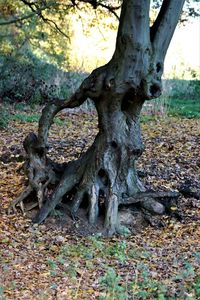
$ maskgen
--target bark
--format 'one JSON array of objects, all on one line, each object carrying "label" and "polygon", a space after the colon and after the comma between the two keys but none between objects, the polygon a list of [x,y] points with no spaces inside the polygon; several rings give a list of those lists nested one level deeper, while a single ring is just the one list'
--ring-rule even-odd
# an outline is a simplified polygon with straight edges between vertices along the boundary
[{"label": "bark", "polygon": [[[74,219],[84,198],[88,198],[88,219],[91,224],[95,224],[99,214],[99,198],[104,198],[105,220],[105,226],[106,234],[111,235],[122,230],[118,221],[118,211],[119,205],[132,205],[139,203],[143,212],[148,211],[154,214],[163,214],[165,210],[165,201],[166,195],[158,195],[147,192],[138,177],[135,167],[135,163],[142,153],[144,149],[141,136],[140,123],[140,111],[145,100],[157,97],[161,94],[161,77],[163,70],[163,63],[165,54],[184,1],[164,1],[160,14],[150,32],[149,23],[149,9],[150,1],[144,0],[124,0],[123,2],[115,51],[112,58],[108,64],[93,71],[76,92],[69,99],[62,101],[56,100],[44,108],[39,124],[38,136],[31,134],[25,139],[24,146],[28,156],[28,170],[29,186],[21,198],[22,202],[28,191],[32,190],[36,191],[40,209],[33,222],[42,223],[49,214],[62,200],[64,196],[73,191],[74,195],[70,202],[71,215]],[[81,158],[68,164],[58,165],[48,159],[48,132],[54,117],[58,112],[66,107],[70,108],[78,106],[84,102],[88,97],[93,99],[98,115],[99,132],[93,144]],[[170,23],[169,34],[165,33],[165,40],[163,36],[166,29],[166,22]],[[19,199],[14,202],[13,207],[19,202]],[[176,11],[173,19],[172,9]],[[172,198],[178,196],[170,194]],[[158,202],[159,198],[163,200]]]}]

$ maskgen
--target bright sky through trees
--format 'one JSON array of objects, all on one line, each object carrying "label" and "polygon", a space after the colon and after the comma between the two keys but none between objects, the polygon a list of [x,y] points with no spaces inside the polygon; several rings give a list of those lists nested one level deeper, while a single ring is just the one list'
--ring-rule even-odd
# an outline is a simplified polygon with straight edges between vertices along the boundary
[{"label": "bright sky through trees", "polygon": [[200,18],[193,20],[189,22],[184,26],[178,27],[177,28],[172,39],[166,58],[165,65],[165,74],[167,75],[171,73],[176,65],[176,72],[184,72],[184,68],[190,67],[191,69],[196,70],[198,74],[198,78],[200,79]]},{"label": "bright sky through trees", "polygon": [[[185,71],[191,69],[199,73],[200,61],[200,19],[192,19],[183,26],[183,25],[177,27],[169,48],[168,51],[165,62],[165,77],[174,77],[187,78],[190,74],[185,74]],[[107,32],[104,30],[100,31],[95,27],[87,37],[81,29],[81,22],[77,22],[75,26],[77,30],[75,30],[75,37],[73,41],[74,45],[73,49],[73,53],[77,68],[84,68],[88,71],[90,71],[97,66],[102,64],[109,60],[113,53],[115,45],[115,30]]]}]

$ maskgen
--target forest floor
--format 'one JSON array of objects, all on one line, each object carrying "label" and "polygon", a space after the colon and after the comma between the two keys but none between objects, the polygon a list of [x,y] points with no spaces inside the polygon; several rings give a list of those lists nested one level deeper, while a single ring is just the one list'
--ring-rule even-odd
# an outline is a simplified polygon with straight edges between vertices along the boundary
[{"label": "forest floor", "polygon": [[[148,226],[137,232],[133,230],[131,236],[118,236],[107,238],[92,234],[87,228],[81,231],[82,224],[78,221],[74,222],[68,218],[64,223],[62,215],[52,216],[47,219],[44,224],[38,226],[31,223],[30,215],[24,216],[20,213],[7,215],[6,210],[9,205],[20,193],[26,185],[27,181],[22,168],[25,154],[22,148],[22,143],[26,135],[31,131],[37,131],[37,123],[15,118],[6,129],[0,131],[0,284],[0,299],[24,299],[28,300],[51,299],[103,299],[109,300],[146,299],[200,299],[200,200],[193,197],[180,197],[179,205],[173,209],[180,211],[183,217],[181,221],[166,215],[162,217],[164,227],[159,229]],[[197,187],[200,182],[199,119],[163,118],[142,123],[143,139],[147,148],[137,164],[138,169],[146,186],[156,191],[177,190],[184,184],[191,184]],[[60,114],[50,132],[50,156],[60,162],[78,158],[92,142],[97,131],[97,120],[96,115],[92,113],[74,111]]]}]

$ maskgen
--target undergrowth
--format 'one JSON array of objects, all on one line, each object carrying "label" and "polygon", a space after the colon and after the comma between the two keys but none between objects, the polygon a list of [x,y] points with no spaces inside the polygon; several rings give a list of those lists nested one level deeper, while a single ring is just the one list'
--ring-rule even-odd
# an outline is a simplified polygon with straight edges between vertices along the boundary
[{"label": "undergrowth", "polygon": [[[182,260],[182,268],[176,269],[173,276],[158,280],[153,271],[149,262],[154,257],[154,253],[149,250],[139,249],[131,249],[128,245],[125,239],[118,242],[108,243],[99,237],[92,236],[87,238],[85,243],[71,244],[66,244],[62,246],[55,260],[47,259],[47,263],[49,267],[50,276],[55,277],[60,273],[60,269],[62,269],[63,274],[72,278],[76,281],[80,278],[80,265],[84,264],[89,271],[94,272],[94,266],[92,261],[98,260],[102,260],[102,275],[98,277],[98,284],[101,291],[98,298],[100,300],[127,300],[131,299],[138,300],[152,299],[157,300],[174,300],[178,299],[191,300],[197,300],[200,296],[200,276],[196,274],[193,263],[197,264],[200,262],[199,257],[199,253],[194,253],[190,259],[186,260]],[[124,274],[122,269],[132,264],[131,272]],[[172,283],[177,283],[177,290],[171,288]],[[76,290],[73,293],[77,296],[80,291]],[[181,256],[177,260],[181,261]],[[107,264],[110,260],[111,265]]]}]

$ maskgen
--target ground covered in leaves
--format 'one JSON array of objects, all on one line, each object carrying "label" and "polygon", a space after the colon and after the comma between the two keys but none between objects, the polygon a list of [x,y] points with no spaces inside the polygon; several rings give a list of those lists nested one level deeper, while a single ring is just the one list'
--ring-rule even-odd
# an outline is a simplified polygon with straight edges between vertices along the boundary
[{"label": "ground covered in leaves", "polygon": [[[20,213],[7,215],[6,209],[14,198],[18,196],[27,183],[23,170],[24,154],[22,147],[22,141],[29,132],[37,130],[37,122],[30,123],[20,120],[11,122],[7,129],[1,130],[0,147],[0,299],[108,299],[200,299],[200,201],[194,197],[181,196],[179,206],[173,208],[181,213],[183,218],[179,220],[168,216],[162,216],[163,228],[157,229],[149,226],[139,232],[133,232],[129,237],[123,236],[106,239],[98,235],[80,236],[80,223],[71,220],[64,222],[59,221],[64,218],[59,215],[49,217],[43,225],[38,226],[32,224],[29,216],[24,216]],[[139,174],[147,186],[156,191],[179,190],[182,185],[191,184],[197,187],[200,181],[199,135],[199,119],[190,119],[167,118],[142,123],[143,136],[146,150],[138,163]],[[55,159],[62,162],[77,158],[81,155],[92,142],[97,131],[97,120],[94,113],[83,112],[75,111],[62,113],[57,119],[51,130],[50,137],[50,155]]]}]

